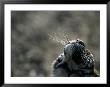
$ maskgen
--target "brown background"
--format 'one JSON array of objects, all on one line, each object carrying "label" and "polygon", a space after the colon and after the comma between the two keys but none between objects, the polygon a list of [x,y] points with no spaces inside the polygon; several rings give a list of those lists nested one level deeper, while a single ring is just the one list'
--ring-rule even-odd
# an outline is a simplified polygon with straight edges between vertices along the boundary
[{"label": "brown background", "polygon": [[63,52],[63,47],[64,47],[63,43],[68,40],[66,40],[65,36],[67,36],[69,40],[77,39],[77,38],[81,39],[86,43],[86,47],[93,53],[95,61],[95,66],[100,72],[100,12],[98,11],[33,11],[35,12],[29,11],[12,11],[11,14],[11,36],[12,34],[11,41],[11,75],[17,77],[40,76],[50,76],[52,68],[51,63],[52,65],[52,62],[59,54]]}]

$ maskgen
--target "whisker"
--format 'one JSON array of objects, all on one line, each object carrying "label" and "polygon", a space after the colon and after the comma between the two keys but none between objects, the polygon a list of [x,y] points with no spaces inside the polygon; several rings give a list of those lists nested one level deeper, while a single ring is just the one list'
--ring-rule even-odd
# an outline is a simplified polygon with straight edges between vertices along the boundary
[{"label": "whisker", "polygon": [[[56,36],[58,35],[54,35],[48,34],[51,40],[55,41],[63,45],[65,45],[66,44],[64,40],[60,39],[60,38]],[[54,34],[56,34],[55,32]]]}]

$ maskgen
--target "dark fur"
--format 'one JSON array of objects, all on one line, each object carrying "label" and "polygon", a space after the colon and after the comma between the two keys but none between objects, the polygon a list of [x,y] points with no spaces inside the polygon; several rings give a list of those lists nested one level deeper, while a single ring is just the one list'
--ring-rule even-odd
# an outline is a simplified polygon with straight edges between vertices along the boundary
[{"label": "dark fur", "polygon": [[92,55],[91,52],[89,52],[86,48],[85,50],[85,45],[83,41],[79,40],[77,40],[72,42],[71,42],[67,44],[64,48],[64,53],[62,53],[55,61],[54,59],[53,66],[53,76],[56,77],[94,77],[98,76],[94,71],[94,60]]}]

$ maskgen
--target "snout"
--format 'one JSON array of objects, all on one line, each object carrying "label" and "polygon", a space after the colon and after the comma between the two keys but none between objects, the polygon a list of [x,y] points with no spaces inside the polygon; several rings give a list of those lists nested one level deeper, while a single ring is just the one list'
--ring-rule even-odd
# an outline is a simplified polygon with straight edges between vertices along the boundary
[{"label": "snout", "polygon": [[64,54],[67,59],[67,60],[71,59],[75,61],[76,63],[80,63],[82,59],[81,56],[82,55],[85,48],[85,46],[76,41],[77,42],[73,42],[68,44],[64,47]]}]

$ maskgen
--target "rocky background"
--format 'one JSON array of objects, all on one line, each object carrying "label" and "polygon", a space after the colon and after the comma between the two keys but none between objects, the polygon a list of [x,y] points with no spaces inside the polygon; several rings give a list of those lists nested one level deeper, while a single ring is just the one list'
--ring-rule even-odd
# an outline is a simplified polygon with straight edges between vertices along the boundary
[{"label": "rocky background", "polygon": [[67,37],[70,40],[76,39],[78,38],[82,40],[86,43],[86,47],[93,53],[95,61],[95,65],[96,69],[100,72],[100,12],[98,11],[12,11],[11,14],[11,76],[16,77],[48,77],[51,75],[52,67],[52,62],[59,54],[63,52],[64,43],[67,41]]}]

